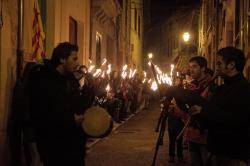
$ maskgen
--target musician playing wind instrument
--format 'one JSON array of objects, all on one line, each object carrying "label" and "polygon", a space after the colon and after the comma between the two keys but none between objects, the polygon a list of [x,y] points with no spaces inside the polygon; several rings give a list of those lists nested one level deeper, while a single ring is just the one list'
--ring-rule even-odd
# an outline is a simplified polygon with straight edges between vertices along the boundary
[{"label": "musician playing wind instrument", "polygon": [[234,166],[246,166],[250,156],[250,101],[249,103],[250,95],[250,87],[248,82],[243,75],[243,71],[246,60],[243,52],[237,48],[231,47],[226,47],[219,50],[216,57],[217,61],[216,64],[217,72],[224,80],[224,85],[218,87],[210,102],[202,106],[199,104],[193,106],[191,110],[194,117],[198,119],[201,125],[208,130],[207,145],[208,149],[211,154],[209,159],[207,165],[217,166],[221,165]]},{"label": "musician playing wind instrument", "polygon": [[[171,113],[173,116],[180,117],[184,120],[186,124],[185,127],[179,136],[178,135],[177,141],[182,140],[182,133],[184,133],[184,142],[188,142],[190,162],[192,166],[203,166],[205,163],[207,154],[207,150],[206,146],[207,142],[207,130],[204,130],[199,127],[199,123],[188,115],[187,110],[185,110],[189,108],[180,108],[175,104],[177,103],[173,102],[174,112]],[[192,81],[188,84],[187,84],[186,88],[208,99],[212,94],[210,88],[210,84],[211,86],[212,79],[211,75],[208,75],[206,71],[207,71],[207,60],[203,57],[199,56],[195,56],[189,60],[189,71],[192,78]]]}]

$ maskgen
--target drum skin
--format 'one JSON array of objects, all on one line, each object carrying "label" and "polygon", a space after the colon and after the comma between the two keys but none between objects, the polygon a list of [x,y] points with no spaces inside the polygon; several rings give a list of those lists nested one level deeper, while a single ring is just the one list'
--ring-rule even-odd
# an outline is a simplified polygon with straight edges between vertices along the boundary
[{"label": "drum skin", "polygon": [[97,106],[93,106],[85,111],[84,115],[84,119],[82,125],[82,127],[87,136],[94,138],[102,138],[107,136],[108,135],[109,135],[113,128],[113,121],[111,117],[107,111],[103,108]]}]

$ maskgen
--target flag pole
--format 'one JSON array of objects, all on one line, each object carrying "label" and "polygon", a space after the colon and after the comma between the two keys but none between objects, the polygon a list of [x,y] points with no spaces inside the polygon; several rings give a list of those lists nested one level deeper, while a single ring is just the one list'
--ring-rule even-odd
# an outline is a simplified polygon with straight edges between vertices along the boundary
[{"label": "flag pole", "polygon": [[16,76],[17,80],[19,80],[20,79],[23,67],[23,48],[22,50],[23,44],[23,18],[24,4],[23,0],[18,0],[18,30],[17,47],[17,58],[16,63],[17,61]]}]

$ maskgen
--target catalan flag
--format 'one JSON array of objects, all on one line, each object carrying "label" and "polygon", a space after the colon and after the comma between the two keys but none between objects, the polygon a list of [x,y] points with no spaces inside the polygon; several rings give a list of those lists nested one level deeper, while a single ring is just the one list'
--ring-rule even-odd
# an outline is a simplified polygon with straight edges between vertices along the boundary
[{"label": "catalan flag", "polygon": [[43,29],[42,19],[41,18],[39,5],[37,0],[33,0],[32,2],[33,6],[33,15],[32,32],[32,60],[39,61],[40,61],[45,58],[45,54],[44,45],[45,35]]}]

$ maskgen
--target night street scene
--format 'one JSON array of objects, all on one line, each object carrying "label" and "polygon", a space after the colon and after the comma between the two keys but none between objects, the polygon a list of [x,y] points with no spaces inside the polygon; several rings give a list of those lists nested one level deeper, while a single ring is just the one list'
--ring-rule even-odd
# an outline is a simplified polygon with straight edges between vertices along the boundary
[{"label": "night street scene", "polygon": [[0,0],[0,166],[250,166],[250,4],[250,0]]}]

